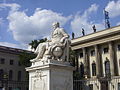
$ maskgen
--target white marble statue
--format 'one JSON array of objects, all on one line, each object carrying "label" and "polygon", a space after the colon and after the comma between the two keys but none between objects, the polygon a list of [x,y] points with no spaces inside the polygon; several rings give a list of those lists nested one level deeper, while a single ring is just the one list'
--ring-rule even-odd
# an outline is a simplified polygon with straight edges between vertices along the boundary
[{"label": "white marble statue", "polygon": [[35,60],[38,59],[36,60],[40,59],[38,60],[52,59],[56,60],[60,61],[59,60],[63,61],[67,61],[69,57],[69,45],[70,43],[69,36],[65,31],[64,29],[59,27],[59,23],[58,22],[54,22],[56,23],[53,23],[53,30],[51,38],[51,40],[46,41],[48,42],[41,43],[39,44],[35,51],[36,55],[37,53],[37,58],[36,56]]}]

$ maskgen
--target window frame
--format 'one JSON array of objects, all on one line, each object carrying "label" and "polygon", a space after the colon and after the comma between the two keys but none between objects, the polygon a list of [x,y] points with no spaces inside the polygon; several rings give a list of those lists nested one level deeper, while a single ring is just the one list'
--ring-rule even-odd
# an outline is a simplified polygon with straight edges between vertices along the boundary
[{"label": "window frame", "polygon": [[107,60],[105,62],[105,76],[111,75],[110,74],[111,71],[110,70],[110,62],[111,61]]},{"label": "window frame", "polygon": [[90,52],[91,56],[95,56],[95,50],[91,50]]},{"label": "window frame", "polygon": [[105,54],[109,52],[109,48],[107,47],[103,48],[104,55]]},{"label": "window frame", "polygon": [[0,64],[5,64],[5,58],[0,58]]},{"label": "window frame", "polygon": [[92,64],[92,76],[96,76],[96,63],[94,61]]},{"label": "window frame", "polygon": [[22,71],[18,71],[18,73],[17,80],[20,81],[21,81],[22,77]]},{"label": "window frame", "polygon": [[14,65],[14,60],[12,59],[11,58],[9,64],[12,65]]},{"label": "window frame", "polygon": [[13,70],[9,70],[9,80],[13,80]]},{"label": "window frame", "polygon": [[117,45],[117,50],[120,51],[120,44]]},{"label": "window frame", "polygon": [[83,53],[82,52],[79,54],[81,59],[82,57],[83,59]]}]

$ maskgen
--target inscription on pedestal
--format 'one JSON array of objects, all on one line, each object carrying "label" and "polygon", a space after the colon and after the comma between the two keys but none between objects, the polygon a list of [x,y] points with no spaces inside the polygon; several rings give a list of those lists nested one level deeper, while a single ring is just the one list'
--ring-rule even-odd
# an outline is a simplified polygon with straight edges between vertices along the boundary
[{"label": "inscription on pedestal", "polygon": [[36,71],[35,75],[30,79],[32,79],[32,83],[33,87],[32,85],[32,90],[47,90],[47,75],[44,75],[41,70],[36,70]]}]

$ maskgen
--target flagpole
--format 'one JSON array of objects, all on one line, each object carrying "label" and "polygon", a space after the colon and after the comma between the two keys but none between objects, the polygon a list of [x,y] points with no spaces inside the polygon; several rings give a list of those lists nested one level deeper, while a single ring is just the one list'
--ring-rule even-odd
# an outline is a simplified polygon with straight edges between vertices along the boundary
[{"label": "flagpole", "polygon": [[109,16],[109,12],[108,12],[104,9],[105,21],[105,28],[110,28]]}]

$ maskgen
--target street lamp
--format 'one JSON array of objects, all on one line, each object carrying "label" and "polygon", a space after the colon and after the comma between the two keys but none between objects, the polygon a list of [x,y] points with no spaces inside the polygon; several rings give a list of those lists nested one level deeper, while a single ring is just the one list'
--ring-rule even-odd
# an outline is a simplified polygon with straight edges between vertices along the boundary
[{"label": "street lamp", "polygon": [[8,90],[8,76],[9,75],[5,74],[4,73],[2,82],[3,84],[3,90]]}]

